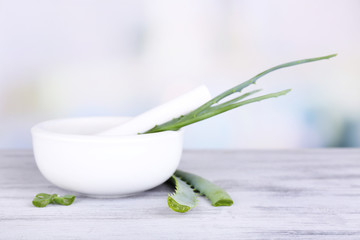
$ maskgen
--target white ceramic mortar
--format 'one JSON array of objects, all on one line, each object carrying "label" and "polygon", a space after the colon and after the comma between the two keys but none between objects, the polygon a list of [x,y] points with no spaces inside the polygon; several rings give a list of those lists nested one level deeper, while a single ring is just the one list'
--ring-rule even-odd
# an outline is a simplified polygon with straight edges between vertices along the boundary
[{"label": "white ceramic mortar", "polygon": [[66,190],[96,197],[114,197],[132,194],[150,189],[163,183],[174,173],[179,164],[182,152],[183,138],[183,131],[170,131],[140,135],[118,136],[97,136],[93,134],[116,126],[130,119],[125,117],[92,117],[90,118],[80,118],[53,120],[40,123],[31,129],[33,140],[34,153],[37,165],[44,177],[55,185]]}]

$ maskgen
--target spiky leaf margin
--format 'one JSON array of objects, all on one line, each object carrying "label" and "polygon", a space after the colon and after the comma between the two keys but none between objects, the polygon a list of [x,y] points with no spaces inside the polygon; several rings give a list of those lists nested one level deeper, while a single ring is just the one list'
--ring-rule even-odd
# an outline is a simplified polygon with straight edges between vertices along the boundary
[{"label": "spiky leaf margin", "polygon": [[184,181],[177,177],[173,175],[170,180],[172,181],[175,186],[175,192],[168,195],[168,205],[170,209],[177,212],[184,213],[195,207],[197,203],[197,195],[191,187],[191,186]]}]

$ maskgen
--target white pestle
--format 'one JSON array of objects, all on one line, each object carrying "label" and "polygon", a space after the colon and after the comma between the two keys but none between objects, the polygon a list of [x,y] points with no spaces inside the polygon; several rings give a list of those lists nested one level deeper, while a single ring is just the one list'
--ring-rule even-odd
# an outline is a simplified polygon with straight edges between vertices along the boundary
[{"label": "white pestle", "polygon": [[179,116],[186,114],[200,106],[211,99],[211,96],[208,89],[205,85],[201,85],[193,90],[174,99],[161,105],[147,111],[120,125],[104,131],[98,133],[95,135],[108,136],[133,135],[144,132],[152,128],[156,125],[161,124]]}]

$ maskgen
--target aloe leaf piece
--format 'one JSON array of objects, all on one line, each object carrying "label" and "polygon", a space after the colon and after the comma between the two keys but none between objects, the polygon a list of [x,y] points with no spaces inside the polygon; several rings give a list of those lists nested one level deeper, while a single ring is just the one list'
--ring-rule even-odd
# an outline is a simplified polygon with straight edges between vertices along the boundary
[{"label": "aloe leaf piece", "polygon": [[211,202],[213,206],[231,206],[233,203],[233,201],[229,194],[224,190],[218,186],[208,180],[197,175],[186,172],[179,170],[177,170],[174,175],[180,178],[192,186],[203,195],[207,197]]},{"label": "aloe leaf piece", "polygon": [[168,199],[168,205],[170,209],[177,212],[184,213],[191,209],[195,207],[197,203],[197,195],[191,187],[191,186],[179,178],[173,175],[171,178],[172,181],[175,186],[175,193],[169,194]]},{"label": "aloe leaf piece", "polygon": [[57,196],[54,197],[53,202],[58,204],[67,206],[71,205],[74,201],[75,200],[75,196],[73,195],[64,195],[63,197]]},{"label": "aloe leaf piece", "polygon": [[45,207],[49,204],[52,203],[53,199],[56,195],[57,194],[53,194],[39,193],[34,198],[32,202],[34,206],[41,208]]}]

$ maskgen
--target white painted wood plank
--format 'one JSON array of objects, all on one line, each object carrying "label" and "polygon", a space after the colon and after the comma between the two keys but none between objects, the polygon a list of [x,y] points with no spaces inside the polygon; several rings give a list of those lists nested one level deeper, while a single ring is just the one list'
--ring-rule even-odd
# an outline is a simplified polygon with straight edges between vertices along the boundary
[{"label": "white painted wood plank", "polygon": [[168,209],[166,201],[170,186],[164,185],[132,197],[116,199],[93,199],[79,196],[72,206],[51,206],[41,209],[35,208],[30,204],[35,193],[44,192],[63,194],[67,193],[47,182],[36,168],[31,151],[0,151],[0,239],[184,239],[318,239],[325,240],[360,239],[360,149],[331,149],[315,150],[260,151],[185,151],[180,168],[195,173],[212,180],[227,190],[236,202],[232,207],[212,207],[205,199],[201,199],[197,207],[185,214],[175,213]]}]

